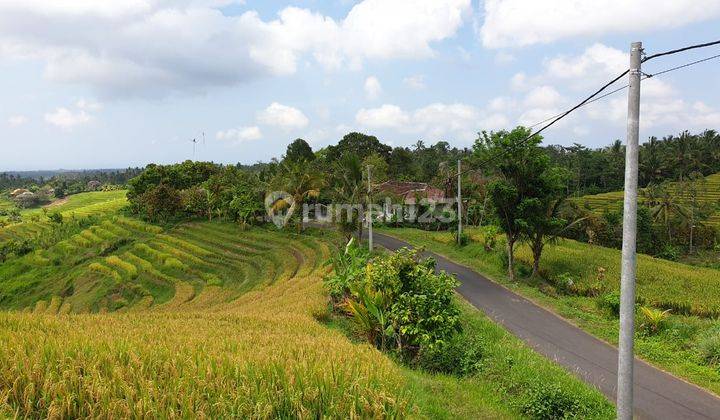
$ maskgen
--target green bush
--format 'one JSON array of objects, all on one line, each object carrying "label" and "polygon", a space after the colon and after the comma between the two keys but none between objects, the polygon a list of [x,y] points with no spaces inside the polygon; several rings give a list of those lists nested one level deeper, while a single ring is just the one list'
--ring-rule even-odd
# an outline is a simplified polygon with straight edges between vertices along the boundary
[{"label": "green bush", "polygon": [[571,274],[566,272],[559,275],[554,279],[554,283],[557,290],[563,293],[568,294],[574,294],[576,290],[576,280]]},{"label": "green bush", "polygon": [[666,259],[672,261],[677,261],[680,256],[680,252],[679,248],[670,244],[665,244],[661,250],[656,256],[660,258]]},{"label": "green bush", "polygon": [[657,309],[643,306],[640,307],[643,321],[640,326],[640,329],[646,333],[651,334],[655,334],[665,328],[666,326],[670,311],[669,309],[664,311]]},{"label": "green bush", "polygon": [[433,373],[437,372],[461,376],[470,375],[482,369],[483,359],[483,355],[485,351],[485,344],[480,336],[463,333],[457,333],[449,340],[441,344],[431,347],[421,349],[418,355],[416,363],[420,368]]},{"label": "green bush", "polygon": [[[349,293],[345,300],[344,307],[360,329],[374,345],[384,349],[393,348],[404,357],[413,358],[420,349],[428,349],[443,344],[459,331],[459,310],[453,299],[454,290],[458,283],[453,277],[445,273],[435,274],[435,262],[431,259],[420,260],[419,250],[410,250],[403,248],[395,253],[378,257],[370,262],[359,272],[351,271],[352,275],[344,279],[331,279],[331,287],[347,286]],[[355,263],[347,265],[355,269]],[[341,269],[341,275],[348,273]],[[351,252],[351,248],[347,248],[345,252]]]},{"label": "green bush", "polygon": [[460,237],[458,240],[458,234],[457,230],[453,232],[453,237],[454,243],[458,246],[463,246],[467,245],[470,241],[470,238],[468,234],[464,232],[460,233]]},{"label": "green bush", "polygon": [[720,364],[720,325],[709,330],[698,342],[697,346],[700,353],[705,362],[713,365]]},{"label": "green bush", "polygon": [[363,276],[365,268],[370,257],[370,253],[364,248],[359,246],[353,237],[351,238],[342,251],[333,255],[326,263],[326,265],[332,265],[334,270],[324,278],[324,283],[334,303],[338,303],[350,295],[350,286],[359,281],[359,278]]},{"label": "green bush", "polygon": [[523,414],[533,419],[552,420],[558,419],[575,418],[583,411],[580,400],[565,387],[561,387],[560,385],[543,381],[537,381],[526,391],[520,407]]},{"label": "green bush", "polygon": [[614,292],[607,293],[599,297],[598,304],[600,308],[609,310],[613,316],[618,317],[620,312],[620,294],[616,291],[612,291]]}]

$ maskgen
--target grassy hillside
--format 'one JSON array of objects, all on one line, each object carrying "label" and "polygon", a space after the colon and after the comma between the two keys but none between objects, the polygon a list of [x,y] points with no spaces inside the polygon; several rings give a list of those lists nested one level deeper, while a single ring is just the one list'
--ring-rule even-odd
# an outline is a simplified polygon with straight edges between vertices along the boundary
[{"label": "grassy hillside", "polygon": [[[597,213],[601,213],[605,210],[622,210],[623,200],[624,195],[622,191],[616,191],[601,194],[584,196],[575,200],[580,203],[586,206]],[[715,205],[720,203],[720,173],[705,177],[706,182],[705,187],[707,191],[699,201],[709,203]],[[715,226],[720,226],[720,211],[713,213],[707,223]],[[670,191],[680,194],[679,189],[679,185],[676,181],[669,184]],[[643,202],[642,194],[640,194],[640,202]]]},{"label": "grassy hillside", "polygon": [[[508,281],[504,263],[505,244],[502,238],[490,252],[485,249],[483,231],[471,227],[467,231],[472,240],[466,247],[458,248],[449,232],[430,232],[413,229],[383,229],[382,232],[402,238],[417,246],[422,246],[472,268],[549,308],[570,320],[589,332],[611,343],[616,343],[618,335],[618,320],[603,304],[605,298],[618,291],[620,251],[570,240],[547,245],[541,263],[542,280],[523,278],[522,272],[529,274],[532,257],[526,245],[519,246],[517,252],[518,263],[525,266],[516,282]],[[673,373],[720,394],[720,365],[714,357],[718,348],[713,343],[720,342],[720,329],[715,317],[720,307],[720,270],[701,268],[640,255],[638,259],[637,286],[639,300],[645,305],[672,308],[665,327],[656,334],[646,334],[640,329],[636,337],[636,351],[639,356]],[[570,279],[575,291],[564,291],[560,285]],[[635,324],[640,326],[645,322],[639,313]],[[604,274],[600,274],[599,268],[604,268]]]}]

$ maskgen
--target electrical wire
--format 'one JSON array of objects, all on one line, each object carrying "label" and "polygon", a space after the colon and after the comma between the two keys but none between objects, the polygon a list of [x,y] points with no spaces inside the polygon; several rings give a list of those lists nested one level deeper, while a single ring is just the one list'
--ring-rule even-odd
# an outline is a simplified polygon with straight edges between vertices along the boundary
[{"label": "electrical wire", "polygon": [[712,46],[716,45],[720,45],[720,40],[709,42],[706,43],[693,45],[677,49],[659,53],[654,54],[646,57],[641,60],[642,63],[646,62],[655,58],[674,54],[690,50]]},{"label": "electrical wire", "polygon": [[[591,103],[595,102],[620,91],[627,88],[628,84],[622,86],[600,96],[596,96],[624,76],[629,73],[629,69],[625,71],[613,79],[584,100],[578,104],[566,111],[529,126],[529,129],[549,121],[552,121],[520,141],[518,145],[522,145],[572,112]],[[651,74],[647,74],[643,73],[641,80],[643,80],[685,68],[714,59],[720,58],[720,54],[691,62],[678,66],[670,68]],[[720,41],[716,41],[707,43],[695,45],[665,52],[651,55],[642,60],[643,63],[652,59],[685,51],[700,48],[716,45],[720,45]],[[503,152],[496,156],[491,156],[487,159],[478,163],[481,166],[489,162],[507,152]],[[468,169],[451,176],[450,179],[478,169]]]}]

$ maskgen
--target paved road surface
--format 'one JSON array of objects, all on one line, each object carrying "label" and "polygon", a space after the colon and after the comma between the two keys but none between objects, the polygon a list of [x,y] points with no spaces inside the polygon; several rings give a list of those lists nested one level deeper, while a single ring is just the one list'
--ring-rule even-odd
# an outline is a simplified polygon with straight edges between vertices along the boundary
[{"label": "paved road surface", "polygon": [[[457,291],[466,299],[543,355],[557,362],[589,383],[593,384],[614,402],[616,390],[617,349],[585,332],[561,318],[466,267],[452,262],[435,254],[427,253],[437,259],[437,268],[456,275],[461,284]],[[694,386],[636,359],[635,364],[634,401],[636,418],[647,419],[720,419],[720,399],[698,387]],[[374,242],[392,251],[409,245],[405,242],[389,236],[375,233]]]}]

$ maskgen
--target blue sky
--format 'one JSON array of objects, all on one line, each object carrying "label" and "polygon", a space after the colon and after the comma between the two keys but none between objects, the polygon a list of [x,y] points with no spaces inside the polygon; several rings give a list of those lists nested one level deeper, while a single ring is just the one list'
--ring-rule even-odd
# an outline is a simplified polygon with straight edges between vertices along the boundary
[{"label": "blue sky", "polygon": [[[531,1],[519,0],[387,0],[343,1],[130,0],[97,2],[92,0],[5,0],[0,4],[0,143],[0,170],[142,166],[151,162],[167,163],[193,158],[192,138],[207,139],[197,144],[195,158],[225,163],[266,161],[283,153],[286,145],[296,137],[306,138],[315,149],[336,142],[348,131],[363,131],[395,146],[444,140],[459,147],[471,145],[477,131],[533,124],[565,109],[626,67],[629,42],[643,40],[647,54],[720,38],[720,3],[716,0],[633,1],[629,6],[618,0],[603,2],[576,0]],[[645,81],[642,95],[641,138],[666,135],[684,130],[720,129],[720,59]],[[582,109],[545,133],[546,143],[600,146],[625,136],[625,91]],[[644,70],[649,73],[720,53],[720,46],[648,62]]]}]

